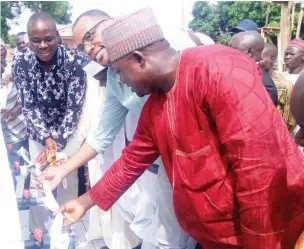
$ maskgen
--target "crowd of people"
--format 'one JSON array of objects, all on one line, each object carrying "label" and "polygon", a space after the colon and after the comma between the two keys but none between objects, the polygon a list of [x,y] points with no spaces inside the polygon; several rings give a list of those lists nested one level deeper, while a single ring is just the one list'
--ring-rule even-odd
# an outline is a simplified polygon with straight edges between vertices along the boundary
[{"label": "crowd of people", "polygon": [[[31,177],[30,195],[39,198],[43,195],[41,184],[47,180],[61,207],[57,212],[63,214],[65,227],[79,221],[90,208],[90,239],[103,239],[105,247],[112,249],[157,249],[192,249],[196,248],[213,249],[281,249],[294,248],[304,228],[304,159],[303,155],[304,137],[304,113],[301,108],[304,96],[304,40],[293,39],[286,49],[284,59],[286,71],[277,71],[278,48],[273,44],[264,42],[255,23],[248,19],[242,20],[233,30],[229,46],[217,44],[192,31],[182,31],[175,37],[166,36],[151,9],[146,8],[116,19],[101,10],[89,10],[78,17],[73,25],[73,38],[78,47],[71,49],[63,44],[53,18],[45,12],[35,12],[27,22],[27,31],[16,35],[16,48],[12,65],[6,62],[6,46],[1,40],[1,111],[1,125],[15,185],[15,170],[25,163],[17,152],[22,146],[28,150],[33,161],[52,152],[62,152],[68,156],[67,160],[54,167],[48,167],[37,177]],[[44,206],[34,206],[30,208],[29,224],[30,234],[37,228],[47,233],[50,213]],[[78,168],[88,165],[91,190],[78,197]]]}]

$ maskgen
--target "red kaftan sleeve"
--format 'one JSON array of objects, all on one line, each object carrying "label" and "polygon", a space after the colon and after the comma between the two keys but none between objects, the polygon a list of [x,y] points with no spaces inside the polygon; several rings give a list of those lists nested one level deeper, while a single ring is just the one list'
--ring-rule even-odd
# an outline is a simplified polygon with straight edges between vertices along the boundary
[{"label": "red kaftan sleeve", "polygon": [[[283,249],[280,245],[282,237],[282,232],[286,226],[283,209],[286,198],[286,171],[286,163],[282,154],[279,149],[280,139],[285,139],[282,122],[267,92],[262,83],[261,71],[251,59],[238,54],[224,52],[209,63],[204,63],[204,68],[201,72],[199,86],[202,105],[208,106],[209,111],[215,122],[217,131],[221,141],[224,145],[230,162],[236,177],[236,194],[239,204],[240,223],[242,231],[245,249]],[[280,132],[278,137],[278,128]]]},{"label": "red kaftan sleeve", "polygon": [[111,167],[102,178],[89,192],[90,196],[95,204],[105,211],[109,209],[119,198],[143,173],[159,156],[158,150],[153,140],[150,135],[150,129],[151,123],[148,121],[149,117],[147,102],[142,111],[136,132],[132,141],[123,151],[121,156]]}]

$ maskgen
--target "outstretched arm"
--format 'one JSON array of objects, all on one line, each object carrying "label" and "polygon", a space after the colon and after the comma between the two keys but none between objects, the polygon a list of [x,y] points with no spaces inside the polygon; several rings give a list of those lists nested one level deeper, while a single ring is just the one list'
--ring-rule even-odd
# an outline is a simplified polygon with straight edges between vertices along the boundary
[{"label": "outstretched arm", "polygon": [[70,201],[64,204],[59,211],[63,213],[66,225],[72,224],[80,219],[88,209],[97,204],[102,210],[108,210],[129,187],[133,184],[154,161],[158,158],[159,154],[157,147],[150,133],[150,127],[151,123],[146,120],[148,116],[149,112],[147,112],[147,106],[145,106],[141,115],[135,135],[131,143],[123,150],[122,155],[111,167],[97,184],[88,192],[75,200]]},{"label": "outstretched arm", "polygon": [[40,181],[47,179],[50,181],[50,186],[52,190],[56,188],[62,181],[64,177],[68,175],[71,172],[85,164],[92,159],[95,158],[98,153],[104,153],[108,146],[111,145],[122,126],[128,113],[128,109],[124,108],[115,95],[114,90],[112,88],[113,84],[119,84],[119,82],[113,82],[114,79],[110,69],[108,75],[108,80],[106,92],[106,99],[104,104],[104,108],[102,108],[101,113],[100,119],[98,127],[90,132],[87,139],[78,151],[70,158],[66,162],[55,168],[50,168],[46,169],[40,177]]}]

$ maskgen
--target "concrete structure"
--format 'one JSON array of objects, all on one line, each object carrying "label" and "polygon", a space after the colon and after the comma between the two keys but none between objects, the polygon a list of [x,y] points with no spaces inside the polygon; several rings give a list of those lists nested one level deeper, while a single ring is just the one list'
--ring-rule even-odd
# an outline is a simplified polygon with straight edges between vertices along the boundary
[{"label": "concrete structure", "polygon": [[57,28],[60,35],[62,39],[63,44],[70,48],[74,48],[75,47],[75,43],[73,39],[72,28],[73,25],[71,24],[67,24],[69,25],[57,25]]}]

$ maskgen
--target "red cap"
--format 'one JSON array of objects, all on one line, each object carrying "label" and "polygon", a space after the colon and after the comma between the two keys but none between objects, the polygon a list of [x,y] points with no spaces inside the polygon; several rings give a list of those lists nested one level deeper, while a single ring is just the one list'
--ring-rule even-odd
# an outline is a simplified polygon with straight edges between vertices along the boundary
[{"label": "red cap", "polygon": [[304,41],[301,39],[295,39],[291,41],[288,45],[288,46],[295,47],[300,48],[298,49],[304,50]]}]

